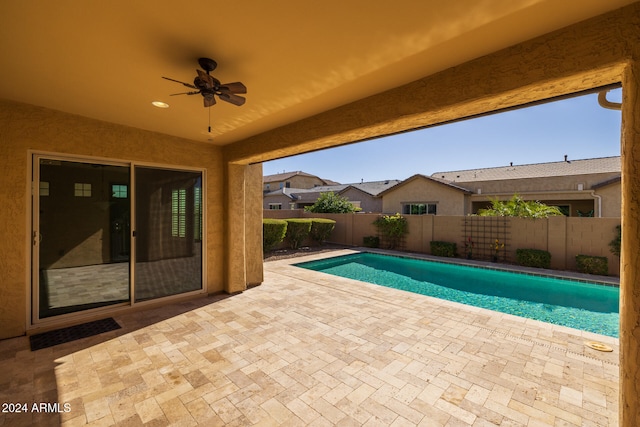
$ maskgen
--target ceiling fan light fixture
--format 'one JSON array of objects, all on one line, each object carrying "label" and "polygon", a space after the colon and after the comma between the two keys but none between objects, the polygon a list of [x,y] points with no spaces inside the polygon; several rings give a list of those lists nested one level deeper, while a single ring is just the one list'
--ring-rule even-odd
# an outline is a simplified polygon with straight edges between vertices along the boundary
[{"label": "ceiling fan light fixture", "polygon": [[169,108],[169,104],[166,103],[161,101],[154,101],[153,100],[152,105],[159,108],[163,108],[164,109]]}]

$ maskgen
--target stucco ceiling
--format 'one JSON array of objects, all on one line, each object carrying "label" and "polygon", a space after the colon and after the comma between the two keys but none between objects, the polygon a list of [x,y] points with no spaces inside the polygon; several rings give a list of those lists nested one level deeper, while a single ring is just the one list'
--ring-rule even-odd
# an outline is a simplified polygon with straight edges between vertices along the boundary
[{"label": "stucco ceiling", "polygon": [[[117,0],[99,1],[59,0],[5,0],[0,3],[1,98],[27,103],[119,124],[220,145],[231,143],[415,80],[472,59],[629,4],[632,0],[397,0],[393,1],[349,0],[300,1],[296,0],[258,1],[226,0]],[[199,57],[211,57],[219,63],[213,75],[223,82],[242,81],[248,88],[246,105],[239,107],[222,102],[206,110],[200,96],[168,96],[187,88],[160,78],[166,76],[192,83]],[[171,104],[169,109],[159,109],[150,104],[157,100]],[[210,111],[212,132],[207,132]]]}]

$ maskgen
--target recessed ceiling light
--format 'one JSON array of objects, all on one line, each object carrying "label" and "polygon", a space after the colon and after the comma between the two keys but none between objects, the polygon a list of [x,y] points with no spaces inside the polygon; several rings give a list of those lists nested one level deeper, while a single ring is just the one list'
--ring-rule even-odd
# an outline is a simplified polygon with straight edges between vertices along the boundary
[{"label": "recessed ceiling light", "polygon": [[166,103],[161,101],[153,101],[152,104],[153,105],[156,107],[161,108],[169,108],[169,104]]}]

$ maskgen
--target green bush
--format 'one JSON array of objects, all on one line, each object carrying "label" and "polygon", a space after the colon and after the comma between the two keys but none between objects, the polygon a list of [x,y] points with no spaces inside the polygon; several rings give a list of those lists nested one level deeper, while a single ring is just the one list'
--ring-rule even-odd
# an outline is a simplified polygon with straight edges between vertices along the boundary
[{"label": "green bush", "polygon": [[374,248],[378,248],[380,244],[380,240],[378,236],[364,236],[363,239],[363,246],[365,247]]},{"label": "green bush", "polygon": [[606,257],[596,256],[591,256],[579,254],[580,255],[576,255],[576,262],[578,270],[582,273],[600,275],[608,275],[608,260]]},{"label": "green bush", "polygon": [[457,257],[457,244],[455,243],[439,241],[431,241],[430,243],[431,255],[445,257]]},{"label": "green bush", "polygon": [[491,201],[492,204],[491,208],[479,209],[477,213],[478,216],[497,216],[534,218],[546,218],[550,216],[563,216],[562,211],[556,206],[549,206],[538,201],[526,201],[515,193],[509,201],[499,201],[497,198]]},{"label": "green bush", "polygon": [[550,268],[551,255],[548,251],[533,249],[516,249],[516,263],[523,266],[541,268]]},{"label": "green bush", "polygon": [[275,219],[263,219],[263,250],[265,253],[270,251],[284,240],[287,228],[287,222],[283,220]]},{"label": "green bush", "polygon": [[386,243],[388,249],[393,249],[397,247],[408,232],[408,223],[406,219],[398,213],[394,215],[384,215],[376,219],[373,223],[376,228],[381,235]]},{"label": "green bush", "polygon": [[307,206],[303,209],[307,212],[318,213],[352,213],[360,210],[360,208],[356,208],[347,198],[336,194],[332,192],[327,192],[325,193],[321,193],[319,197],[312,206]]},{"label": "green bush", "polygon": [[312,224],[312,220],[310,219],[292,218],[294,219],[284,219],[287,223],[287,230],[285,238],[289,245],[293,249],[297,249],[300,245],[309,236]]},{"label": "green bush", "polygon": [[312,223],[311,224],[310,235],[313,240],[319,244],[321,244],[328,239],[335,227],[336,221],[330,219],[320,218],[311,218]]}]

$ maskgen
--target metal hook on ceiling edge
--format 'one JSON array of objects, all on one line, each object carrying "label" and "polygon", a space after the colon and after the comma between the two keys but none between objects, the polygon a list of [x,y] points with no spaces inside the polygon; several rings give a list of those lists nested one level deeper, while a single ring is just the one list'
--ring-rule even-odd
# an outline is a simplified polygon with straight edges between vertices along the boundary
[{"label": "metal hook on ceiling edge", "polygon": [[606,90],[598,93],[598,102],[601,107],[608,109],[617,110],[621,110],[622,106],[622,104],[620,103],[612,102],[608,100],[606,96],[609,91],[610,90]]}]

